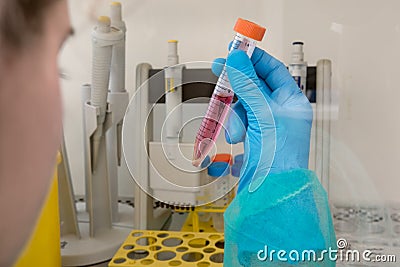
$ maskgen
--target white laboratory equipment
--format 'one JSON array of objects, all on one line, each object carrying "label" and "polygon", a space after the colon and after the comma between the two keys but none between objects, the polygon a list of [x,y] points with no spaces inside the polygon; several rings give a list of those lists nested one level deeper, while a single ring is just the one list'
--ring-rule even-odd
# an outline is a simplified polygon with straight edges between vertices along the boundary
[{"label": "white laboratory equipment", "polygon": [[[129,106],[124,120],[123,135],[123,147],[127,165],[138,186],[135,192],[135,227],[142,229],[158,229],[154,222],[162,222],[169,214],[165,214],[157,220],[153,219],[163,213],[153,209],[154,201],[160,202],[163,206],[192,208],[210,202],[198,197],[204,189],[204,176],[207,168],[194,167],[191,162],[195,135],[208,104],[210,94],[217,79],[211,72],[209,63],[198,63],[193,65],[189,63],[184,66],[176,65],[171,66],[166,69],[153,69],[150,64],[142,63],[137,66],[136,84],[137,88]],[[232,146],[226,143],[223,137],[218,143],[218,151],[233,154],[243,152],[242,144]],[[170,51],[175,52],[175,42],[169,42]],[[171,78],[173,74],[174,84],[175,89],[171,90]],[[182,86],[181,96],[176,90],[180,90]],[[179,112],[179,117],[174,113]]]},{"label": "white laboratory equipment", "polygon": [[179,61],[178,50],[178,40],[168,40],[168,53],[167,68],[165,68],[165,105],[167,117],[164,127],[165,127],[165,139],[164,150],[168,159],[173,160],[177,158],[179,152],[178,147],[180,140],[180,132],[182,125],[182,86],[178,86],[182,84],[182,70],[184,66],[178,65]]},{"label": "white laboratory equipment", "polygon": [[68,162],[64,148],[63,153],[65,169],[59,173],[60,181],[61,253],[63,266],[78,266],[95,265],[111,259],[113,255],[133,226],[133,208],[120,210],[118,204],[118,173],[117,169],[121,161],[121,124],[128,102],[128,94],[125,89],[125,29],[121,16],[121,3],[112,2],[111,7],[111,18],[104,16],[99,17],[98,21],[92,32],[92,82],[82,86],[82,100],[84,117],[85,189],[84,206],[74,202],[74,196],[68,170]]},{"label": "white laboratory equipment", "polygon": [[327,59],[322,59],[317,62],[316,83],[316,95],[315,118],[314,120],[315,128],[315,171],[326,191],[329,193],[329,181],[330,159],[331,128],[331,124],[333,112],[332,88],[331,84],[332,70],[331,61]]},{"label": "white laboratory equipment", "polygon": [[307,63],[304,59],[304,55],[303,48],[304,43],[299,41],[296,41],[292,43],[293,47],[293,51],[291,56],[291,60],[289,64],[288,69],[290,73],[303,93],[306,94],[306,90],[307,86],[306,87],[307,73]]},{"label": "white laboratory equipment", "polygon": [[[181,142],[183,109],[182,100],[182,74],[184,66],[178,64],[177,41],[171,39],[168,43],[168,68],[150,78],[151,65],[144,63],[137,65],[136,84],[137,88],[128,109],[124,120],[123,137],[123,148],[128,167],[137,184],[135,191],[135,227],[139,229],[160,229],[170,215],[170,210],[153,210],[154,202],[156,199],[169,206],[192,206],[196,204],[196,194],[198,190],[200,174],[191,164],[184,155],[190,155],[193,148],[193,144]],[[165,104],[161,106],[151,101],[151,93],[160,88],[163,89],[157,99],[165,94]],[[164,114],[163,120],[153,114],[158,111]],[[156,139],[153,134],[157,129],[159,133]],[[155,79],[159,83],[154,84]]]},{"label": "white laboratory equipment", "polygon": [[[331,69],[332,62],[328,59],[321,59],[317,61],[316,66],[305,66],[307,70],[305,71],[308,82],[304,81],[305,89],[310,93],[308,97],[311,103],[313,110],[313,123],[311,131],[309,163],[309,169],[316,171],[317,176],[329,195],[329,184],[330,156],[331,152],[330,147],[331,134],[330,129],[331,121],[335,111],[332,107],[334,106],[332,95],[331,79],[332,73]],[[240,160],[244,160],[241,157]]]},{"label": "white laboratory equipment", "polygon": [[112,125],[106,134],[107,143],[107,155],[109,182],[111,196],[111,210],[112,222],[119,222],[118,213],[119,215],[118,197],[118,170],[122,162],[122,121],[129,102],[129,95],[126,90],[125,83],[126,32],[126,27],[125,23],[122,19],[121,3],[117,2],[111,2],[111,27],[119,29],[123,32],[124,36],[123,40],[114,44],[112,47],[112,53],[110,75],[109,88],[107,97],[110,113],[112,117],[111,120]]},{"label": "white laboratory equipment", "polygon": [[[229,163],[225,162],[214,162],[208,167],[207,172],[208,176],[214,181],[211,182],[210,199],[215,200],[214,205],[218,207],[226,207],[229,203],[229,198],[228,194],[230,190],[231,176],[230,167]],[[213,227],[219,232],[224,232],[224,224],[223,213],[212,213]]]}]

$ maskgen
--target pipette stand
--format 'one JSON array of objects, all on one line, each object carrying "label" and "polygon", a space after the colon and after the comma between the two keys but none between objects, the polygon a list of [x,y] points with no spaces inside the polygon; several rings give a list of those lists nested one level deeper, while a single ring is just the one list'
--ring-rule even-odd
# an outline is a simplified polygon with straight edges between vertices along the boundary
[{"label": "pipette stand", "polygon": [[108,130],[106,134],[107,157],[108,167],[108,172],[110,192],[111,210],[111,214],[112,222],[115,223],[119,222],[118,195],[118,169],[121,165],[122,159],[122,121],[127,107],[129,102],[129,95],[127,91],[121,92],[111,92],[111,90],[108,94],[109,111],[110,111],[109,115],[111,120],[111,126]]},{"label": "pipette stand", "polygon": [[[146,150],[147,146],[143,145],[148,143],[151,138],[152,132],[151,126],[146,132],[141,131],[148,122],[152,120],[152,114],[148,112],[150,111],[149,98],[149,88],[148,75],[151,65],[146,63],[138,64],[136,71],[136,95],[133,99],[133,106],[135,110],[140,111],[134,113],[135,129],[135,139],[130,136],[124,136],[124,148],[129,147],[133,149],[125,150],[124,154],[134,155],[130,157],[135,159],[131,171],[135,179],[135,189],[134,193],[135,197],[134,201],[135,205],[134,227],[141,230],[152,229],[161,229],[168,219],[171,213],[169,210],[162,209],[158,208],[154,209],[154,199],[147,193],[151,192],[149,181],[149,164],[148,155]],[[141,180],[138,185],[137,179]]]},{"label": "pipette stand", "polygon": [[[62,253],[63,266],[77,266],[90,265],[103,262],[109,260],[113,255],[131,229],[131,227],[121,227],[113,225],[112,214],[112,207],[115,206],[112,199],[112,192],[110,186],[110,178],[108,174],[108,164],[106,148],[108,139],[104,133],[100,140],[100,144],[97,156],[97,162],[93,165],[91,153],[91,138],[98,126],[98,108],[89,103],[90,95],[90,86],[86,84],[83,88],[85,101],[84,108],[84,128],[85,160],[86,205],[87,217],[84,211],[78,211],[78,227],[78,231],[62,235],[61,240],[63,244]],[[114,118],[121,118],[122,109],[122,105],[118,108],[112,109],[109,103],[103,127],[105,133],[109,131],[115,126]],[[127,102],[125,100],[121,100],[125,93],[122,93],[115,97],[111,97],[111,102],[115,104]],[[129,225],[128,221],[125,225]],[[115,202],[118,205],[117,199]]]},{"label": "pipette stand", "polygon": [[[61,193],[60,212],[63,220],[61,225],[62,261],[63,266],[95,266],[111,259],[113,255],[133,226],[133,214],[134,210],[130,207],[119,207],[118,200],[118,168],[121,164],[121,136],[122,120],[129,101],[129,96],[125,89],[125,32],[118,27],[110,27],[110,19],[106,17],[100,17],[97,25],[92,33],[92,39],[93,45],[96,49],[93,56],[92,79],[93,88],[87,84],[83,86],[82,93],[84,141],[85,193],[85,206],[79,205],[78,211],[74,205],[74,196],[70,179],[64,177],[64,188],[60,188]],[[111,6],[112,14],[119,24],[123,24],[121,17],[121,4],[112,2]],[[107,50],[98,50],[99,47],[109,49],[112,53],[108,54]],[[109,61],[107,59],[112,59],[111,66]]]}]

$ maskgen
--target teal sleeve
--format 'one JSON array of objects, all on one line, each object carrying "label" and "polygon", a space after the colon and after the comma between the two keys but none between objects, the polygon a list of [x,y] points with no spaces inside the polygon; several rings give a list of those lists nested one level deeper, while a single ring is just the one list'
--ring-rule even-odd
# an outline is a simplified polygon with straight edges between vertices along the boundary
[{"label": "teal sleeve", "polygon": [[[328,251],[336,249],[336,239],[332,222],[327,195],[315,174],[311,171],[304,169],[299,169],[277,174],[268,175],[259,189],[253,192],[242,189],[227,209],[224,215],[225,223],[225,245],[224,266],[232,267],[239,266],[335,266],[335,262],[329,258]],[[281,253],[280,260],[277,254],[279,250],[286,251]],[[270,255],[272,250],[277,252]]]}]

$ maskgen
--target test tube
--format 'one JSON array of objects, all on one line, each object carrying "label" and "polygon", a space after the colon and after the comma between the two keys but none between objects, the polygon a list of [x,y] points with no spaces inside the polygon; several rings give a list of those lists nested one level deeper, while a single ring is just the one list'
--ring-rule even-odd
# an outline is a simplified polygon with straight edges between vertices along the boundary
[{"label": "test tube", "polygon": [[[227,75],[226,66],[224,66],[223,70],[217,81],[216,85],[205,116],[198,131],[195,142],[192,163],[197,168],[212,149],[217,138],[221,130],[224,121],[227,115],[234,96],[234,94]],[[232,43],[230,50],[239,49],[245,51],[250,58],[256,46],[257,41],[261,41],[265,33],[266,29],[252,22],[239,18],[236,23],[234,28],[236,34]]]}]

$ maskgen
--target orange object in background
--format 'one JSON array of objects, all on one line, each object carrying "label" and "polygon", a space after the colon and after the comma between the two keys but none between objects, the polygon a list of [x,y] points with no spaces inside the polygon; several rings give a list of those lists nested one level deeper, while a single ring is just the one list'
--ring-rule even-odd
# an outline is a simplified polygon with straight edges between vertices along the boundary
[{"label": "orange object in background", "polygon": [[233,158],[231,154],[225,153],[220,153],[222,154],[217,154],[212,158],[212,162],[225,162],[230,164],[231,166],[233,163]]}]

